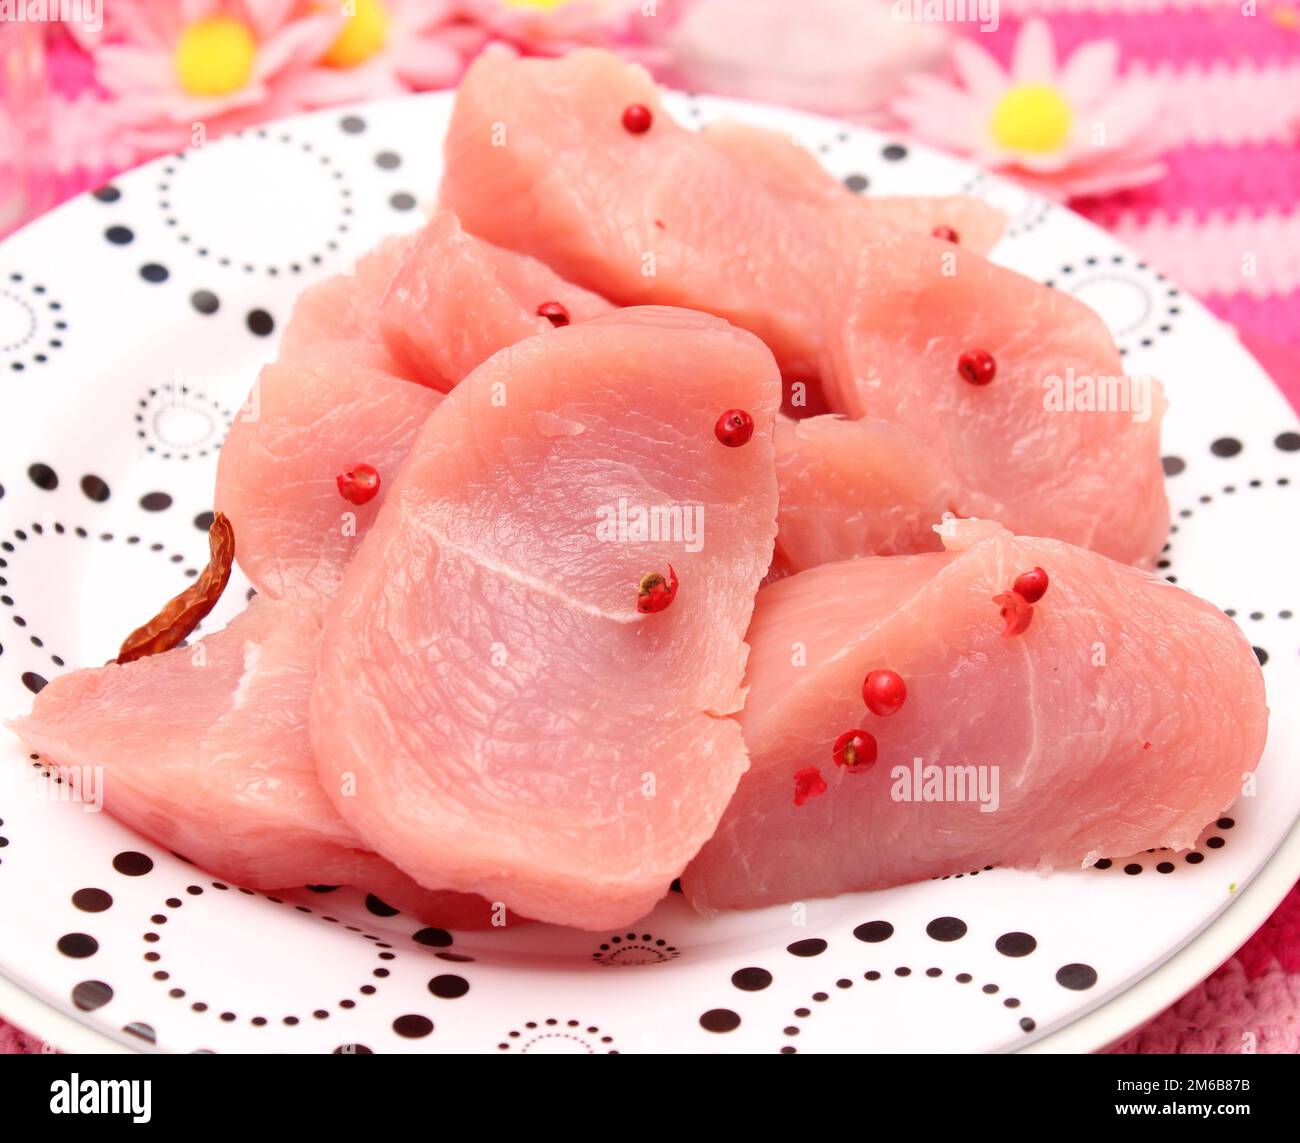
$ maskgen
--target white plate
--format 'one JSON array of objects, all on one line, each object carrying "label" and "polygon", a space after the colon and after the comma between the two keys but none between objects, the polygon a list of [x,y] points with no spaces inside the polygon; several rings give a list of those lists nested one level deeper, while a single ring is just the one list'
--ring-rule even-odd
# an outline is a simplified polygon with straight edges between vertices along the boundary
[{"label": "white plate", "polygon": [[[1245,799],[1190,852],[1120,856],[1107,868],[1049,876],[994,870],[810,904],[802,927],[784,907],[701,921],[676,893],[627,931],[596,935],[539,926],[468,935],[429,930],[350,889],[253,895],[225,885],[64,795],[11,739],[0,746],[0,1009],[73,1048],[111,1042],[178,1051],[390,1051],[787,1052],[1021,1049],[1078,1021],[1053,1040],[1076,1050],[1102,1046],[1154,1011],[1248,936],[1300,871],[1294,841],[1241,903],[1223,912],[1267,864],[1300,817],[1297,707],[1276,700],[1256,797]],[[440,93],[297,118],[150,164],[48,215],[0,246],[0,486],[0,712],[21,712],[42,678],[109,658],[125,632],[203,565],[216,451],[260,364],[269,359],[295,296],[307,283],[340,271],[384,234],[417,227],[436,186],[450,96]],[[791,132],[855,190],[936,194],[967,190],[1004,206],[1013,221],[994,258],[1087,300],[1110,324],[1133,370],[1161,376],[1173,401],[1164,436],[1175,522],[1164,574],[1234,614],[1262,656],[1270,694],[1293,695],[1300,679],[1295,482],[1300,479],[1300,436],[1290,407],[1224,327],[1150,267],[1083,219],[950,159],[823,119],[750,105],[674,96],[670,106],[688,124],[730,114]],[[1213,924],[1213,931],[1131,999],[1109,1005]],[[243,605],[247,584],[237,578],[204,629],[215,629]]]}]

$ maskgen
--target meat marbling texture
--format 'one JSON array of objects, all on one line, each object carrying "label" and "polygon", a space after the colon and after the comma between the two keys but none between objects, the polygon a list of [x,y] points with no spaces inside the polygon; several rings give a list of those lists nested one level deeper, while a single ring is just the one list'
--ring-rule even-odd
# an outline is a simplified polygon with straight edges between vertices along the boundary
[{"label": "meat marbling texture", "polygon": [[307,708],[321,626],[316,612],[294,604],[258,598],[225,628],[195,643],[127,664],[81,669],[54,679],[36,696],[31,713],[8,724],[29,747],[60,767],[101,767],[104,807],[123,823],[219,877],[249,888],[282,889],[312,884],[354,884],[433,924],[480,928],[493,920],[487,903],[473,895],[426,891],[366,847],[339,815],[320,786],[308,739]]},{"label": "meat marbling texture", "polygon": [[[1153,847],[1188,848],[1204,826],[1234,801],[1265,746],[1267,714],[1261,670],[1244,636],[1221,611],[1155,576],[1058,541],[1018,538],[988,521],[959,521],[945,526],[947,552],[831,563],[779,581],[760,591],[749,633],[748,700],[740,718],[753,761],[717,830],[681,879],[688,899],[701,911],[752,907],[899,884],[991,865],[1041,868],[1072,867]],[[1036,565],[1047,571],[1050,583],[1025,632],[1008,638],[994,598]],[[884,667],[902,674],[909,693],[899,712],[883,717],[866,710],[860,690],[867,672]],[[864,773],[847,773],[832,762],[832,743],[848,729],[865,729],[877,738],[880,759]],[[921,800],[926,782],[912,783],[917,766],[984,767],[965,775],[967,800]],[[818,766],[830,789],[801,805],[794,805],[794,773]]]},{"label": "meat marbling texture", "polygon": [[[356,796],[335,799],[341,814],[374,846],[422,884],[476,892],[533,918],[595,929],[629,922],[649,910],[712,831],[748,761],[734,714],[742,704],[743,636],[759,581],[770,561],[777,509],[771,433],[780,397],[776,362],[756,338],[703,313],[634,308],[529,339],[491,358],[452,392],[425,426],[388,501],[352,563],[326,621],[309,722],[323,786],[337,792],[343,774],[355,775]],[[637,613],[637,583],[671,565],[681,582],[674,603],[654,615]],[[715,418],[729,407],[749,410],[757,427],[748,445],[727,449],[714,437]],[[619,515],[661,509],[680,511],[689,528],[660,527],[658,540],[618,528]]]}]

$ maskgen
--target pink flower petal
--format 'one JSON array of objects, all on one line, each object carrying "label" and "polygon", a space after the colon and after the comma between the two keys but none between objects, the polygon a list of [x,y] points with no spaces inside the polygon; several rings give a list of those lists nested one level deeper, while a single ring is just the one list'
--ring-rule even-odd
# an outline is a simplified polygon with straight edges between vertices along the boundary
[{"label": "pink flower petal", "polygon": [[264,82],[286,68],[305,68],[314,64],[329,48],[336,38],[343,23],[341,8],[339,14],[322,14],[303,18],[290,23],[260,46],[251,78],[251,82]]},{"label": "pink flower petal", "polygon": [[426,36],[395,45],[391,52],[394,71],[407,85],[416,90],[433,90],[454,85],[458,81],[466,66],[466,58],[453,44],[441,39]]},{"label": "pink flower petal", "polygon": [[1090,42],[1080,45],[1065,64],[1058,80],[1058,87],[1073,108],[1085,108],[1104,98],[1117,83],[1118,45],[1112,40]]},{"label": "pink flower petal", "polygon": [[126,44],[102,45],[96,52],[96,80],[108,91],[122,95],[143,91],[173,91],[176,85],[175,71],[170,54],[153,49]]},{"label": "pink flower petal", "polygon": [[1027,21],[1021,28],[1014,47],[1011,68],[1012,77],[1016,83],[1053,83],[1056,73],[1055,50],[1050,28],[1044,20],[1035,18]]},{"label": "pink flower petal", "polygon": [[357,67],[346,69],[323,67],[314,68],[286,77],[278,87],[299,106],[314,108],[388,97],[405,93],[406,90],[393,73],[390,61],[385,54]]},{"label": "pink flower petal", "polygon": [[241,0],[241,6],[247,21],[251,26],[260,42],[267,40],[291,19],[299,0]]},{"label": "pink flower petal", "polygon": [[1005,90],[1008,85],[1008,78],[994,57],[982,48],[968,39],[957,39],[952,46],[952,63],[960,79],[971,94],[984,98],[989,98]]}]

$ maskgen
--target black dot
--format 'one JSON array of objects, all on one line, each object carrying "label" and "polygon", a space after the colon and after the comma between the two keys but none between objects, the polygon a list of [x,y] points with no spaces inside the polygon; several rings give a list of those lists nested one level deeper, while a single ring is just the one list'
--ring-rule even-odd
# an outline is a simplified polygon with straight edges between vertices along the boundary
[{"label": "black dot", "polygon": [[114,225],[105,230],[104,235],[108,242],[117,245],[125,245],[131,243],[134,238],[134,232],[129,228],[122,225]]},{"label": "black dot", "polygon": [[[34,694],[39,694],[49,682],[44,677],[34,672],[22,672],[21,679],[22,683],[28,690]],[[18,622],[19,617],[15,617],[15,622]],[[25,625],[20,622],[20,626]]]},{"label": "black dot", "polygon": [[927,934],[933,939],[938,941],[949,942],[959,940],[967,934],[967,924],[958,918],[945,916],[934,919],[926,927]]},{"label": "black dot", "polygon": [[1037,943],[1035,938],[1027,933],[1016,931],[1003,934],[995,941],[995,947],[1000,954],[1010,957],[1020,957],[1027,956],[1035,950]]},{"label": "black dot", "polygon": [[725,1033],[733,1031],[741,1025],[741,1018],[735,1011],[720,1008],[707,1011],[700,1016],[699,1023],[707,1031],[718,1033]]},{"label": "black dot", "polygon": [[391,206],[395,209],[401,211],[405,211],[413,209],[416,205],[416,200],[412,195],[406,192],[397,192],[390,197],[389,201]]},{"label": "black dot", "polygon": [[268,336],[274,329],[274,320],[266,310],[258,309],[249,311],[246,317],[246,323],[249,330],[257,336]]},{"label": "black dot", "polygon": [[141,876],[149,873],[155,867],[152,859],[146,855],[135,851],[125,851],[117,854],[112,860],[113,868],[118,872],[127,876]]},{"label": "black dot", "polygon": [[1288,431],[1280,434],[1275,438],[1274,443],[1277,448],[1283,451],[1295,451],[1300,450],[1300,433],[1292,431]]},{"label": "black dot", "polygon": [[760,967],[748,967],[736,971],[731,978],[732,984],[737,988],[743,991],[759,991],[765,989],[771,985],[774,979],[770,972]]},{"label": "black dot", "polygon": [[1174,476],[1179,474],[1185,470],[1186,466],[1185,461],[1181,458],[1177,456],[1166,456],[1162,458],[1162,466],[1166,476]]},{"label": "black dot", "polygon": [[1189,864],[1199,864],[1204,861],[1204,855],[1201,853],[1193,851],[1185,856],[1185,861]]},{"label": "black dot", "polygon": [[121,197],[121,193],[118,188],[110,184],[101,187],[91,192],[96,199],[104,203],[112,203],[118,201]]},{"label": "black dot", "polygon": [[156,263],[147,263],[140,267],[140,276],[145,280],[151,283],[161,283],[167,280],[169,276],[168,270],[160,264]]},{"label": "black dot", "polygon": [[1128,875],[1138,875],[1143,871],[1143,867],[1137,863],[1131,863],[1124,866],[1124,872]]},{"label": "black dot", "polygon": [[147,511],[156,512],[168,509],[172,503],[172,497],[165,492],[155,491],[145,494],[139,501],[140,507]]},{"label": "black dot", "polygon": [[69,933],[61,937],[57,943],[58,950],[66,956],[73,958],[85,958],[94,955],[98,950],[99,946],[97,941],[94,937],[84,933]]},{"label": "black dot", "polygon": [[1211,836],[1205,843],[1206,847],[1212,849],[1222,848],[1224,846],[1225,842],[1223,838],[1216,836]]},{"label": "black dot", "polygon": [[378,167],[389,170],[398,168],[401,163],[401,159],[399,155],[391,151],[385,151],[378,153],[375,157],[375,162]]},{"label": "black dot", "polygon": [[200,289],[191,294],[190,301],[196,311],[205,315],[210,315],[218,311],[220,304],[217,294],[205,289]]},{"label": "black dot", "polygon": [[[374,915],[382,917],[390,917],[398,914],[400,910],[392,907],[373,894],[368,894],[365,903],[367,910]],[[415,937],[418,939],[419,933]]]},{"label": "black dot", "polygon": [[114,992],[110,985],[101,981],[90,980],[78,983],[72,990],[72,1000],[75,1007],[82,1011],[93,1011],[108,1003],[113,998]]},{"label": "black dot", "polygon": [[[450,946],[453,942],[452,936],[444,929],[432,927],[426,927],[413,934],[411,939],[417,943],[427,946],[440,948]],[[367,897],[367,905],[369,909],[371,899],[377,902],[385,908],[389,908],[384,903],[373,897]],[[392,915],[392,913],[382,913],[378,915]]]},{"label": "black dot", "polygon": [[433,995],[445,999],[454,999],[465,995],[470,989],[469,981],[458,975],[447,974],[436,976],[428,982],[428,989]]},{"label": "black dot", "polygon": [[122,1030],[123,1031],[151,1043],[156,1042],[156,1037],[154,1029],[148,1024],[140,1022],[133,1022],[124,1026]]},{"label": "black dot", "polygon": [[828,949],[827,942],[819,938],[810,938],[795,942],[787,946],[787,951],[796,957],[813,957],[819,955]]},{"label": "black dot", "polygon": [[28,467],[28,476],[35,485],[45,491],[54,491],[58,486],[58,476],[51,467],[43,463],[35,463]]},{"label": "black dot", "polygon": [[[209,532],[214,522],[214,513],[211,511],[206,511],[199,514],[195,517],[193,522],[195,527],[203,533]],[[338,887],[334,886],[308,886],[307,888],[317,892],[328,892]]]},{"label": "black dot", "polygon": [[1240,453],[1243,447],[1240,441],[1235,438],[1224,437],[1215,440],[1210,447],[1214,455],[1225,458],[1232,457]]},{"label": "black dot", "polygon": [[1267,664],[1269,657],[1267,651],[1257,646],[1253,646],[1252,649],[1260,665],[1262,666]]},{"label": "black dot", "polygon": [[1034,1031],[1036,1027],[1035,1021],[1030,1018],[1025,1017],[1020,1019],[1019,1026],[1027,1033]]},{"label": "black dot", "polygon": [[361,134],[366,128],[366,123],[361,117],[354,115],[349,115],[340,120],[339,126],[345,133],[352,134]]},{"label": "black dot", "polygon": [[894,932],[894,928],[890,922],[878,920],[864,923],[854,929],[854,938],[867,943],[880,943],[890,938]]},{"label": "black dot", "polygon": [[71,899],[74,906],[83,911],[94,913],[102,912],[110,908],[113,903],[113,898],[109,893],[101,889],[89,887],[80,889],[73,894]]},{"label": "black dot", "polygon": [[899,161],[905,158],[908,153],[906,147],[896,143],[892,143],[887,145],[882,149],[881,154],[886,160],[893,161]]},{"label": "black dot", "polygon": [[1229,817],[1223,817],[1218,819],[1215,824],[1217,828],[1224,830],[1233,828],[1235,821]]},{"label": "black dot", "polygon": [[844,180],[845,186],[851,191],[858,193],[864,192],[870,184],[867,176],[858,173],[848,175]]},{"label": "black dot", "polygon": [[393,1022],[392,1028],[398,1035],[408,1038],[421,1038],[430,1034],[434,1029],[433,1022],[426,1017],[419,1015],[408,1014],[397,1018]]},{"label": "black dot", "polygon": [[905,977],[910,976],[911,972],[910,967],[904,966],[899,966],[894,971],[896,976],[901,977]]},{"label": "black dot", "polygon": [[1166,874],[1173,872],[1175,867],[1171,862],[1159,862],[1156,867],[1157,873]]},{"label": "black dot", "polygon": [[1056,980],[1062,987],[1076,991],[1081,991],[1089,989],[1095,985],[1098,979],[1096,971],[1091,966],[1080,963],[1073,963],[1061,967],[1056,974]]},{"label": "black dot", "polygon": [[93,501],[100,502],[108,501],[110,495],[110,489],[107,483],[101,478],[92,474],[87,474],[81,478],[80,486],[83,494]]}]

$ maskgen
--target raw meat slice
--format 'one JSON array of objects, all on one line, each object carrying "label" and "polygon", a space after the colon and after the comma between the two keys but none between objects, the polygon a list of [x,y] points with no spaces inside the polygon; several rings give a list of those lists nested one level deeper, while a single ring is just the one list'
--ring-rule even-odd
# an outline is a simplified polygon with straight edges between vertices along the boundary
[{"label": "raw meat slice", "polygon": [[429,222],[393,278],[378,314],[384,341],[407,375],[445,393],[498,349],[553,328],[553,322],[538,313],[539,306],[552,301],[565,307],[570,321],[581,321],[611,311],[613,307],[601,297],[565,281],[538,260],[507,251],[464,233],[453,212],[440,210]]},{"label": "raw meat slice", "polygon": [[[1166,404],[1160,384],[1150,377],[1125,378],[1118,350],[1097,314],[1072,297],[938,240],[881,233],[872,247],[859,253],[856,273],[828,314],[829,330],[821,377],[831,408],[852,418],[869,417],[903,426],[950,476],[957,490],[951,507],[959,516],[995,518],[1016,533],[1060,538],[1122,561],[1152,567],[1165,541],[1170,521],[1160,457],[1159,428]],[[961,356],[977,348],[991,354],[997,370],[990,384],[971,384],[958,373]],[[1071,404],[1077,393],[1087,398],[1090,386],[1097,412]]]},{"label": "raw meat slice", "polygon": [[295,605],[257,598],[229,626],[193,644],[126,664],[78,670],[53,680],[36,696],[31,713],[8,724],[26,744],[58,767],[102,767],[104,807],[124,824],[218,876],[251,888],[280,889],[311,884],[356,884],[432,923],[473,928],[491,923],[489,904],[470,895],[426,891],[365,847],[334,809],[317,778],[307,730],[307,705],[321,627],[315,612]]},{"label": "raw meat slice", "polygon": [[[743,637],[755,590],[770,560],[777,506],[771,435],[780,389],[773,357],[755,337],[700,312],[629,309],[527,340],[493,357],[453,390],[424,428],[386,505],[351,565],[327,618],[309,723],[323,786],[333,792],[344,774],[356,775],[356,797],[335,799],[338,809],[369,843],[418,881],[482,894],[535,919],[592,928],[629,923],[653,906],[715,826],[747,762],[734,712],[742,705]],[[638,613],[638,584],[646,574],[671,568],[681,584],[671,605],[650,615]],[[715,419],[729,407],[751,412],[755,435],[742,447],[726,448],[715,438]]]},{"label": "raw meat slice", "polygon": [[[760,591],[749,633],[748,699],[740,717],[752,762],[719,827],[683,876],[683,889],[697,909],[744,908],[886,886],[993,865],[1048,868],[1088,865],[1102,856],[1193,844],[1203,826],[1234,801],[1264,747],[1267,714],[1262,675],[1247,640],[1219,610],[1152,575],[1055,540],[1018,538],[987,521],[948,522],[943,553],[845,561],[786,578]],[[1051,580],[1024,633],[1008,638],[993,595],[1009,591],[1016,577],[1039,565]],[[928,785],[914,780],[918,765],[975,768],[969,788],[997,810],[984,813],[976,800],[922,800]],[[866,710],[861,691],[866,673],[883,667],[901,673],[909,692],[901,709],[883,718]],[[832,744],[843,731],[861,728],[877,738],[880,758],[867,772],[847,774],[832,762]],[[817,766],[831,788],[800,806],[793,804],[795,771]],[[804,648],[807,663],[792,666],[791,645]]]},{"label": "raw meat slice", "polygon": [[416,241],[417,232],[388,237],[373,250],[360,257],[348,270],[310,286],[299,296],[281,338],[279,354],[281,360],[288,360],[300,350],[311,349],[325,342],[363,342],[377,348],[377,365],[391,372],[401,373],[397,362],[389,358],[376,320],[379,304],[398,270]]},{"label": "raw meat slice", "polygon": [[[675,123],[660,105],[658,90],[646,71],[603,51],[581,50],[557,60],[517,59],[500,52],[484,52],[462,80],[446,141],[442,201],[457,212],[466,230],[496,244],[541,258],[566,278],[621,304],[679,305],[710,311],[762,337],[788,377],[814,377],[824,317],[845,258],[882,228],[874,202],[841,190],[843,209],[828,209],[824,196],[809,194],[808,179],[783,165],[755,170],[752,162]],[[621,125],[624,108],[635,103],[651,108],[654,124],[643,134],[632,134]]]},{"label": "raw meat slice", "polygon": [[931,236],[937,227],[948,227],[958,234],[961,246],[984,256],[991,251],[1005,229],[1006,215],[979,199],[965,195],[937,196],[878,196],[865,198],[845,193],[845,186],[825,169],[808,150],[786,134],[728,118],[706,126],[701,135],[709,143],[746,162],[748,170],[782,193],[805,193],[826,207],[842,213],[845,225],[853,225],[855,214],[873,228],[881,223]]},{"label": "raw meat slice", "polygon": [[[233,425],[219,457],[214,507],[230,517],[237,539],[236,561],[259,591],[269,596],[319,603],[334,596],[344,568],[381,506],[413,439],[443,394],[393,375],[384,368],[385,351],[372,343],[339,341],[296,347],[281,360],[264,367],[246,409]],[[346,464],[368,463],[378,470],[382,482],[377,497],[362,506],[351,503],[339,495],[337,477]]]},{"label": "raw meat slice", "polygon": [[947,474],[907,430],[886,422],[871,420],[850,421],[834,416],[819,416],[796,421],[780,417],[776,427],[776,466],[780,500],[775,566],[784,575],[818,565],[866,555],[882,556],[940,550],[942,546],[933,528],[950,508],[953,491]]}]

